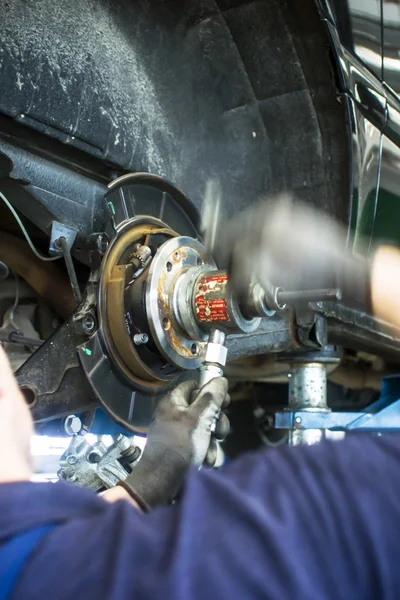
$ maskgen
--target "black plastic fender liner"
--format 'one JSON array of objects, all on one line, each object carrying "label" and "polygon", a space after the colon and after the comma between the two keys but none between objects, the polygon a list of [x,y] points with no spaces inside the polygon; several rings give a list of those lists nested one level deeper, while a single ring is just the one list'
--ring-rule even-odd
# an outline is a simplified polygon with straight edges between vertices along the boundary
[{"label": "black plastic fender liner", "polygon": [[190,194],[197,207],[201,209],[206,183],[210,178],[220,181],[226,215],[246,207],[264,194],[288,189],[341,218],[347,219],[348,187],[348,169],[346,113],[337,100],[328,39],[314,0],[217,0],[156,2],[120,0],[91,0],[87,2],[54,0],[27,3],[22,0],[9,0],[1,5],[0,36],[2,52],[0,113],[68,146],[82,151],[121,173],[129,171],[150,171],[168,178]]}]

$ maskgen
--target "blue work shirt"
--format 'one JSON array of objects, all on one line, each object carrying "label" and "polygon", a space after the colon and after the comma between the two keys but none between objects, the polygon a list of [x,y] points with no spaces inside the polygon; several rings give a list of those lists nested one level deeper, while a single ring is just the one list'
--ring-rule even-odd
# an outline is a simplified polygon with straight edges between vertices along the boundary
[{"label": "blue work shirt", "polygon": [[0,484],[0,545],[21,531],[50,522],[59,524],[44,537],[28,560],[11,597],[26,600],[42,598],[61,599],[219,600],[258,599],[291,600],[358,599],[394,599],[400,596],[400,437],[374,438],[364,434],[341,442],[325,443],[320,446],[271,450],[246,455],[218,472],[205,470],[189,474],[181,500],[176,505],[141,514],[123,500],[111,505],[88,491],[64,484],[22,483]]}]

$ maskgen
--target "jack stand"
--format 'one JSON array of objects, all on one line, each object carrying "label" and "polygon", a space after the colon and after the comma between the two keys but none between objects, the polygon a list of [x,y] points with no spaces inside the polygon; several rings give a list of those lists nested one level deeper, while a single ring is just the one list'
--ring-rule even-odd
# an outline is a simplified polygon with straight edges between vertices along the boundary
[{"label": "jack stand", "polygon": [[312,411],[303,410],[290,410],[275,413],[274,424],[277,429],[292,430],[297,428],[306,431],[318,429],[344,433],[352,431],[374,433],[380,435],[384,433],[400,432],[400,375],[393,375],[382,379],[382,393],[379,399],[365,408],[360,412],[349,411],[343,412],[320,411],[316,409]]},{"label": "jack stand", "polygon": [[[327,404],[327,375],[326,370],[327,364],[338,363],[340,359],[340,354],[335,347],[329,346],[320,351],[299,351],[288,354],[279,355],[279,361],[290,362],[289,385],[289,402],[287,412],[292,414],[300,412],[307,413],[329,414],[331,412]],[[302,417],[295,417],[289,432],[288,442],[290,446],[318,444],[325,436],[324,428],[303,428]]]},{"label": "jack stand", "polygon": [[[300,410],[305,411],[329,412],[327,404],[327,389],[326,366],[322,363],[314,363],[296,364],[291,364],[291,370],[289,374],[289,411],[296,411]],[[288,441],[290,446],[305,445],[311,445],[320,442],[324,436],[324,431],[321,429],[297,429],[296,425],[301,425],[301,422],[295,422],[295,428],[289,431],[289,436]]]}]

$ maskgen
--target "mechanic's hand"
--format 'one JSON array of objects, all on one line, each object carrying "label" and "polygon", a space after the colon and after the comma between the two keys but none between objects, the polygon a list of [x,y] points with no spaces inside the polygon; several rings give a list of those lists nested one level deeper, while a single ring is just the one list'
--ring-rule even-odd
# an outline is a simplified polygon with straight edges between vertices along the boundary
[{"label": "mechanic's hand", "polygon": [[218,233],[216,255],[219,265],[228,267],[231,272],[232,281],[238,293],[244,297],[251,280],[257,281],[266,288],[269,284],[290,291],[310,290],[331,287],[341,288],[345,302],[358,305],[364,310],[368,310],[370,305],[369,274],[369,266],[367,261],[346,253],[346,233],[345,228],[323,213],[300,202],[294,202],[289,195],[281,195],[273,200],[265,201],[256,208],[250,209],[235,219]]},{"label": "mechanic's hand", "polygon": [[140,510],[140,507],[136,501],[132,497],[123,487],[117,485],[100,493],[99,496],[100,497],[107,502],[112,504],[121,500],[128,502],[133,508]]},{"label": "mechanic's hand", "polygon": [[[190,466],[200,466],[207,458],[207,464],[212,465],[216,457],[216,447],[215,438],[222,439],[228,434],[229,422],[227,418],[220,410],[229,403],[228,386],[226,378],[215,378],[198,391],[196,381],[187,381],[180,384],[161,401],[156,410],[149,428],[147,442],[142,457],[126,480],[120,483],[145,510],[171,501],[176,495]],[[212,427],[218,418],[213,434]]]}]

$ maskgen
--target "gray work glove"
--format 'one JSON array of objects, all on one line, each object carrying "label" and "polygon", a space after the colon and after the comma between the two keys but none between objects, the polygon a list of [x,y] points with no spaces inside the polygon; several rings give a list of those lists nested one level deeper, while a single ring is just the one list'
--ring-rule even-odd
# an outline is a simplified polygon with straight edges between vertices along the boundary
[{"label": "gray work glove", "polygon": [[346,232],[344,227],[323,213],[300,202],[294,202],[289,195],[282,195],[272,200],[265,201],[255,208],[249,209],[225,225],[217,237],[216,257],[219,265],[229,268],[233,284],[242,300],[246,295],[250,281],[257,281],[267,289],[271,285],[290,291],[299,291],[337,287],[342,290],[344,301],[368,311],[370,307],[369,261],[346,252]]},{"label": "gray work glove", "polygon": [[229,422],[226,416],[219,411],[228,404],[230,399],[227,393],[228,385],[226,378],[215,378],[198,391],[196,381],[187,381],[182,383],[169,393],[158,405],[149,428],[147,442],[142,457],[126,480],[119,482],[138,503],[145,510],[170,502],[177,494],[191,465],[199,467],[204,461],[211,467],[216,457],[216,439],[223,439],[229,431]]}]

